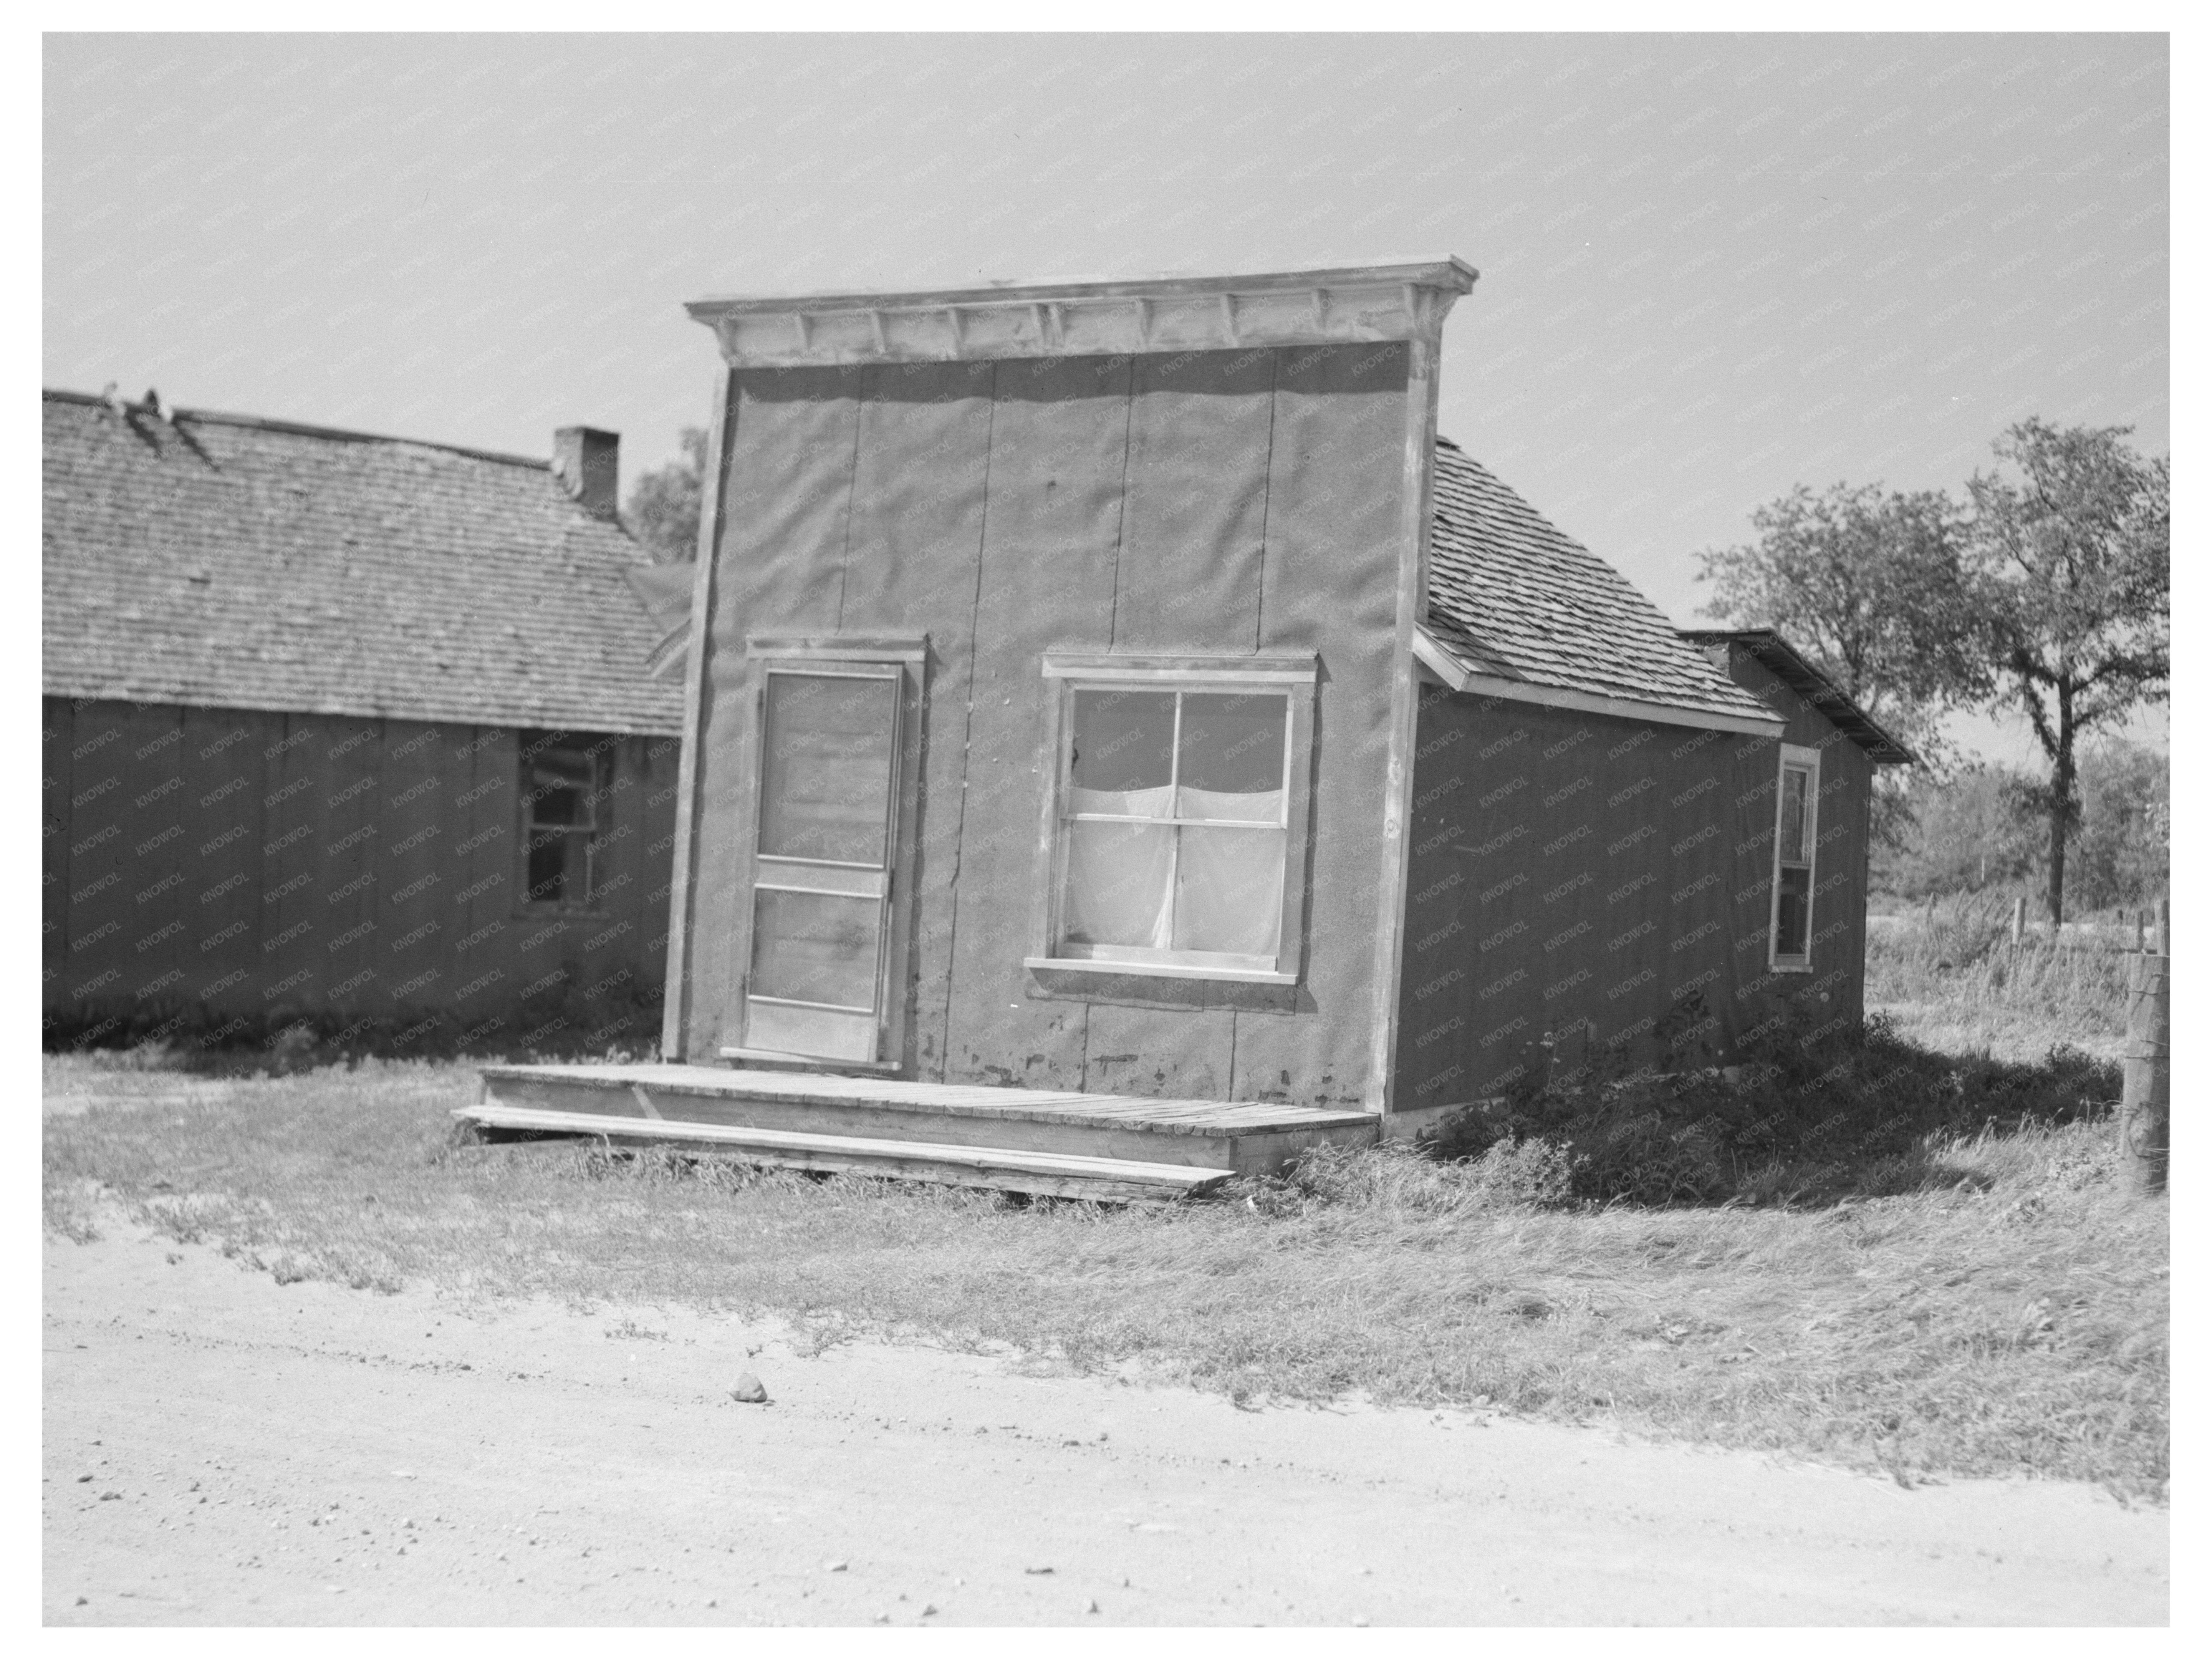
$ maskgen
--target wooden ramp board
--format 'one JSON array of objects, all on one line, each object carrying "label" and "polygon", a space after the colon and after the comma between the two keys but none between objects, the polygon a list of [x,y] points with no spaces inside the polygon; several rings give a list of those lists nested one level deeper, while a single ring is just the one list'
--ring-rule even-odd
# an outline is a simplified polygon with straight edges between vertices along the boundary
[{"label": "wooden ramp board", "polygon": [[1372,1127],[1374,1114],[1260,1102],[1243,1103],[1121,1096],[662,1063],[492,1064],[477,1067],[487,1081],[535,1079],[626,1091],[637,1085],[650,1091],[843,1104],[983,1118],[1030,1118],[1194,1136]]},{"label": "wooden ramp board", "polygon": [[1365,1145],[1377,1137],[1380,1121],[1371,1115],[1260,1103],[1226,1103],[932,1084],[884,1079],[670,1064],[580,1064],[480,1066],[484,1103],[514,1109],[908,1142],[988,1146],[1004,1152],[1042,1152],[1138,1163],[1204,1167],[1248,1175],[1272,1173],[1317,1142]]},{"label": "wooden ramp board", "polygon": [[656,1145],[725,1153],[749,1163],[823,1172],[860,1174],[1106,1201],[1164,1202],[1208,1194],[1231,1177],[1227,1170],[976,1146],[910,1142],[535,1109],[487,1103],[453,1110],[454,1118],[488,1127],[595,1137],[622,1144]]}]

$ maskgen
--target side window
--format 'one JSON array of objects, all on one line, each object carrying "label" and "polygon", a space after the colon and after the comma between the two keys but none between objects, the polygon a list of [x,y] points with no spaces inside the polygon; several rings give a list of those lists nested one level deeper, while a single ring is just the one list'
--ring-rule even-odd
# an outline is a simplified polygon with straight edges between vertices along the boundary
[{"label": "side window", "polygon": [[1809,970],[1820,763],[1819,750],[1785,744],[1782,747],[1779,768],[1773,885],[1772,933],[1769,966],[1777,970]]},{"label": "side window", "polygon": [[589,909],[596,898],[594,858],[607,829],[606,816],[611,759],[610,744],[562,732],[526,733],[520,748],[524,902],[532,908]]},{"label": "side window", "polygon": [[1297,974],[1313,674],[1310,661],[1213,666],[1212,659],[1181,659],[1118,668],[1109,659],[1048,659],[1047,672],[1058,685],[1056,786],[1051,806],[1042,955],[1028,959],[1036,967],[1291,982]]}]

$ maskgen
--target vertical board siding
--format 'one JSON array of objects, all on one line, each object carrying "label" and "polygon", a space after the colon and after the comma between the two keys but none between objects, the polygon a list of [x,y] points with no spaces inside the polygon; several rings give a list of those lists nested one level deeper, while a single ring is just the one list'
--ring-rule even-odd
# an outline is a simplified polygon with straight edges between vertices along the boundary
[{"label": "vertical board siding", "polygon": [[1820,858],[1816,877],[1814,973],[1772,974],[1767,969],[1778,749],[1776,739],[1656,725],[1425,690],[1417,760],[1399,1064],[1401,1102],[1413,1109],[1452,1104],[1500,1093],[1535,1069],[1579,1066],[1593,1043],[1648,1058],[1673,1034],[1688,1054],[1719,1058],[1789,1000],[1809,998],[1820,1016],[1856,1022],[1863,1008],[1866,801],[1872,770],[1862,750],[1755,662],[1739,661],[1735,677],[1790,720],[1786,740],[1821,749]]},{"label": "vertical board siding", "polygon": [[1083,1088],[1088,1005],[1078,1000],[1030,1000],[1023,957],[1030,953],[1041,793],[1048,785],[1052,692],[1041,676],[1043,652],[1054,646],[1105,648],[1112,626],[1128,446],[1131,359],[1099,357],[1014,362],[998,365],[989,462],[990,501],[975,618],[976,652],[968,750],[966,820],[951,811],[923,822],[927,844],[940,848],[939,866],[960,878],[936,902],[957,908],[957,947],[950,981],[949,1062],[955,1078],[1042,1088]]},{"label": "vertical board siding", "polygon": [[148,893],[169,850],[165,843],[148,846],[176,823],[177,763],[174,750],[180,729],[176,709],[123,703],[100,703],[82,708],[75,720],[71,761],[74,832],[70,883],[70,959],[64,980],[68,1000],[127,1000],[149,975],[143,970],[155,945],[147,941],[174,909],[170,887]]},{"label": "vertical board siding", "polygon": [[904,740],[920,766],[915,823],[902,828],[915,848],[905,962],[893,964],[891,995],[906,997],[903,1074],[943,1080],[948,1004],[953,983],[956,884],[965,860],[961,836],[976,656],[975,634],[994,422],[991,363],[888,364],[864,374],[839,631],[927,635],[929,647],[918,699],[903,711]]},{"label": "vertical board siding", "polygon": [[375,1006],[392,1018],[410,1021],[439,1002],[450,986],[447,975],[459,937],[444,926],[456,884],[453,866],[459,858],[458,814],[447,781],[448,729],[424,723],[397,720],[386,723],[381,794],[386,818],[380,848],[386,864],[381,886],[380,931],[372,956],[378,992]]},{"label": "vertical board siding", "polygon": [[190,948],[179,945],[185,975],[181,1000],[216,1007],[235,1006],[237,994],[259,973],[262,873],[264,841],[265,750],[282,732],[281,717],[254,711],[187,708],[183,714],[186,788],[181,793],[190,879],[183,895]]},{"label": "vertical board siding", "polygon": [[465,1032],[520,1018],[519,999],[528,977],[522,966],[528,925],[515,915],[523,858],[518,837],[520,742],[514,729],[486,726],[470,733],[456,750],[455,802],[461,814],[465,862],[443,924],[445,932],[469,946],[458,951],[451,973],[457,984],[447,1006],[451,1018]]},{"label": "vertical board siding", "polygon": [[1127,489],[1113,608],[1112,647],[1123,651],[1249,652],[1257,647],[1276,351],[1194,351],[1137,357],[1128,420]]},{"label": "vertical board siding", "polygon": [[1389,760],[1389,689],[1393,675],[1407,670],[1393,659],[1407,352],[1402,343],[1282,351],[1276,381],[1267,550],[1261,576],[1261,648],[1316,650],[1321,657],[1305,869],[1306,931],[1300,1017],[1238,1011],[1231,1097],[1356,1109],[1368,1066],[1373,941],[1381,920],[1378,854]]},{"label": "vertical board siding", "polygon": [[42,848],[41,956],[43,1000],[51,1006],[68,966],[68,941],[70,812],[70,803],[73,712],[68,699],[42,698],[41,844]]},{"label": "vertical board siding", "polygon": [[811,368],[750,371],[736,374],[721,527],[705,643],[698,748],[699,787],[688,809],[695,839],[686,927],[688,1057],[709,1062],[739,1035],[728,1023],[734,1009],[749,927],[739,890],[753,825],[752,693],[744,648],[747,634],[833,631],[842,601],[861,371]]},{"label": "vertical board siding", "polygon": [[[682,1052],[694,1061],[717,1058],[742,969],[746,922],[739,885],[752,814],[751,702],[741,655],[745,633],[927,631],[932,643],[914,917],[907,1076],[1143,1093],[1356,1103],[1367,1066],[1373,942],[1380,919],[1374,850],[1387,772],[1407,372],[1407,349],[1391,344],[1310,350],[1226,351],[855,371],[741,372],[702,682],[686,953],[694,988]],[[1313,832],[1291,879],[1309,886],[1303,986],[1285,1012],[1175,984],[1164,997],[1042,995],[1026,973],[1052,709],[1040,659],[1054,645],[1176,653],[1310,648],[1322,658],[1313,769]],[[941,1006],[942,1053],[931,1049]]]},{"label": "vertical board siding", "polygon": [[[1813,927],[1814,939],[1812,974],[1792,976],[1816,998],[1826,993],[1834,1016],[1856,1020],[1863,1014],[1863,988],[1874,762],[1812,705],[1740,646],[1730,646],[1730,676],[1788,722],[1782,741],[1820,750],[1820,763]],[[1766,828],[1771,862],[1771,794]]]},{"label": "vertical board siding", "polygon": [[323,988],[308,1006],[355,1018],[376,1007],[380,997],[375,957],[379,938],[384,818],[383,781],[384,722],[380,719],[339,717],[332,720],[324,782],[325,820],[321,875],[325,938],[318,953]]},{"label": "vertical board siding", "polygon": [[[48,1016],[92,1031],[198,1012],[218,1040],[272,1021],[313,1015],[343,1030],[384,1023],[411,1042],[466,1032],[477,1045],[526,1029],[519,993],[549,963],[568,969],[584,991],[610,990],[604,1018],[650,999],[661,970],[678,745],[672,738],[615,738],[617,790],[600,911],[585,917],[527,919],[550,932],[531,945],[529,926],[518,924],[517,750],[513,732],[366,719],[46,699],[45,884],[57,928],[46,940],[56,971],[44,988]],[[568,978],[543,993],[534,1010],[560,1012]],[[86,947],[65,951],[74,929]]]}]

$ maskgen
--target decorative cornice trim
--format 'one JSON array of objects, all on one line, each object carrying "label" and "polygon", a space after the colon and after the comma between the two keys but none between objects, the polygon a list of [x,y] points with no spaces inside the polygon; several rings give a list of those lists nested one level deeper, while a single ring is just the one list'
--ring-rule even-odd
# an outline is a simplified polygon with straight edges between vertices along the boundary
[{"label": "decorative cornice trim", "polygon": [[1478,273],[1455,257],[1438,260],[1242,275],[999,284],[963,289],[701,300],[686,306],[691,318],[715,330],[725,361],[739,368],[837,366],[882,362],[972,361],[1418,340],[1436,343],[1452,301],[1471,289]]}]

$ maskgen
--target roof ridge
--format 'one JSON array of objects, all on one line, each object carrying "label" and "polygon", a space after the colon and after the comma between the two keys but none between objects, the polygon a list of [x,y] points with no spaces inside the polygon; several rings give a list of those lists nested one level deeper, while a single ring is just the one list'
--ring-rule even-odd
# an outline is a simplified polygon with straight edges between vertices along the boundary
[{"label": "roof ridge", "polygon": [[[200,422],[348,442],[402,444],[438,450],[500,464],[550,471],[552,464],[550,458],[535,458],[458,444],[218,410],[172,405],[167,410],[169,417]],[[42,399],[104,407],[107,401],[100,396],[60,388],[43,387]]]}]

